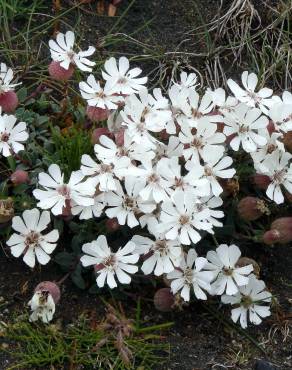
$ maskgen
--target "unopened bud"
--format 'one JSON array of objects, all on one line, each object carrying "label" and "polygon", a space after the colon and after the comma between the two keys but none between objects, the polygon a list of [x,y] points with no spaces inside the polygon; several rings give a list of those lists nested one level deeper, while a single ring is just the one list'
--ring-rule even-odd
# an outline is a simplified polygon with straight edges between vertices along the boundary
[{"label": "unopened bud", "polygon": [[36,321],[39,319],[45,323],[49,323],[52,319],[55,312],[55,305],[59,302],[61,294],[59,286],[55,283],[50,281],[45,281],[40,283],[39,283],[35,289],[34,294],[32,298],[28,304],[33,312],[30,316],[30,321]]},{"label": "unopened bud", "polygon": [[71,78],[74,72],[74,66],[71,64],[70,64],[68,69],[63,68],[60,64],[60,62],[54,61],[52,61],[49,66],[48,69],[50,76],[54,79],[58,81],[66,81]]},{"label": "unopened bud", "polygon": [[275,243],[286,244],[292,241],[292,217],[283,217],[275,220],[271,225],[271,229],[264,234],[263,237],[263,242],[266,244],[271,244]]},{"label": "unopened bud", "polygon": [[65,218],[70,217],[72,215],[71,208],[71,204],[69,199],[66,199],[65,202],[65,207],[62,208],[62,212],[61,216],[63,216]]},{"label": "unopened bud", "polygon": [[258,276],[259,276],[260,272],[260,267],[256,261],[254,259],[246,257],[240,257],[236,265],[236,267],[242,267],[250,265],[254,266],[253,267],[253,273]]},{"label": "unopened bud", "polygon": [[242,198],[238,204],[237,208],[239,216],[244,220],[247,221],[252,221],[256,220],[261,217],[264,213],[269,213],[269,211],[264,201],[260,199],[255,197],[254,197],[249,196]]},{"label": "unopened bud", "polygon": [[17,107],[19,102],[16,93],[13,91],[6,91],[8,92],[4,92],[0,93],[0,106],[4,112],[9,113],[10,113],[14,112]]},{"label": "unopened bud", "polygon": [[37,285],[35,289],[35,293],[38,292],[45,292],[49,293],[52,297],[54,301],[54,302],[56,305],[59,301],[61,296],[61,292],[59,287],[55,282],[47,281],[43,281]]},{"label": "unopened bud", "polygon": [[0,199],[0,223],[5,223],[9,221],[13,218],[14,214],[14,211],[13,202],[12,198],[9,198],[5,199]]},{"label": "unopened bud", "polygon": [[276,131],[274,122],[271,120],[270,119],[267,127],[267,129],[270,135],[274,132]]},{"label": "unopened bud", "polygon": [[292,131],[290,131],[286,133],[283,136],[283,141],[284,145],[288,152],[292,153]]},{"label": "unopened bud", "polygon": [[262,238],[262,240],[265,244],[270,245],[276,243],[280,240],[280,234],[278,230],[270,230],[266,232],[265,232]]},{"label": "unopened bud", "polygon": [[259,189],[266,190],[269,185],[271,182],[270,178],[268,176],[261,174],[254,174],[256,175],[252,176],[252,180],[253,182]]},{"label": "unopened bud", "polygon": [[15,185],[19,185],[21,184],[28,183],[29,181],[29,179],[28,172],[23,170],[17,170],[11,174],[10,178],[11,182]]},{"label": "unopened bud", "polygon": [[235,178],[231,178],[229,179],[222,179],[220,182],[224,192],[223,193],[224,196],[228,196],[232,195],[233,196],[239,193],[240,187],[238,180]]},{"label": "unopened bud", "polygon": [[108,231],[115,231],[119,229],[120,229],[120,224],[118,222],[117,218],[113,218],[111,219],[107,219],[105,225],[106,223],[106,227]]},{"label": "unopened bud", "polygon": [[96,144],[99,143],[99,138],[103,135],[107,135],[105,136],[111,137],[112,135],[108,129],[104,127],[99,127],[101,128],[97,128],[92,131],[91,140],[92,144]]},{"label": "unopened bud", "polygon": [[120,129],[114,134],[115,138],[115,142],[117,145],[118,146],[123,146],[124,144],[124,132],[126,131],[122,128]]},{"label": "unopened bud", "polygon": [[93,122],[99,122],[105,120],[109,117],[110,113],[111,112],[107,109],[103,109],[98,107],[88,106],[87,105],[86,113],[88,118]]},{"label": "unopened bud", "polygon": [[154,305],[157,310],[163,312],[168,312],[172,311],[175,303],[175,298],[170,289],[171,288],[162,288],[157,291],[156,292],[154,296]]}]

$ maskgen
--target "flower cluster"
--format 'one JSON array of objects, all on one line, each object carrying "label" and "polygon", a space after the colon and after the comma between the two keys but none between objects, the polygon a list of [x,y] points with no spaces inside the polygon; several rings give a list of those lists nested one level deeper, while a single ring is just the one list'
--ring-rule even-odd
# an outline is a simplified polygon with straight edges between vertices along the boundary
[{"label": "flower cluster", "polygon": [[[207,300],[207,294],[221,296],[222,302],[238,306],[232,310],[232,320],[239,321],[244,328],[247,324],[247,312],[252,323],[259,324],[262,318],[270,314],[269,308],[260,304],[271,302],[271,296],[265,289],[264,283],[252,274],[253,265],[238,266],[241,253],[237,246],[224,244],[207,253],[206,258],[198,256],[194,247],[205,235],[214,234],[214,227],[221,227],[224,214],[221,209],[224,183],[236,175],[233,165],[232,152],[242,150],[252,157],[257,174],[268,176],[269,183],[265,194],[277,203],[284,202],[282,187],[292,194],[292,178],[291,155],[285,150],[284,137],[292,128],[292,94],[284,92],[282,98],[274,95],[272,90],[265,88],[257,90],[258,80],[255,74],[246,72],[242,74],[242,87],[232,80],[227,81],[234,96],[228,96],[222,88],[214,90],[207,89],[199,95],[196,74],[181,73],[181,81],[174,81],[165,96],[159,88],[149,91],[146,86],[147,77],[141,77],[141,68],[131,68],[127,57],[121,57],[118,61],[112,57],[105,62],[100,79],[91,73],[86,80],[79,83],[80,93],[87,103],[87,116],[95,122],[107,120],[107,127],[94,146],[94,158],[86,154],[82,156],[80,170],[73,172],[67,182],[58,164],[51,164],[47,172],[40,172],[38,179],[38,187],[32,192],[40,209],[50,210],[55,217],[69,209],[72,215],[84,219],[106,216],[134,230],[135,234],[127,244],[116,251],[108,245],[105,235],[99,235],[97,239],[83,245],[81,262],[84,267],[94,266],[98,287],[116,288],[118,282],[128,285],[140,266],[144,274],[164,275],[169,280],[172,293],[179,294],[186,301],[190,301],[192,292],[197,299]],[[33,268],[36,257],[41,264],[46,264],[58,238],[56,229],[45,235],[41,234],[49,222],[49,212],[35,209],[23,213],[24,223],[18,215],[13,220],[13,228],[21,234],[13,234],[8,243],[14,256],[24,255],[24,261]],[[87,51],[74,51],[74,34],[69,30],[66,34],[58,33],[56,41],[50,40],[49,45],[53,61],[48,70],[52,77],[65,80],[72,75],[75,67],[90,73],[95,64],[86,58],[94,53],[94,47],[89,47]],[[12,141],[27,140],[24,124],[20,123],[16,132],[12,134],[12,128],[15,122],[8,116],[4,116],[11,134],[12,148],[21,148]],[[9,141],[3,129],[0,137],[9,146]],[[10,148],[2,147],[3,154],[8,153]],[[144,237],[138,232],[142,228]]]}]

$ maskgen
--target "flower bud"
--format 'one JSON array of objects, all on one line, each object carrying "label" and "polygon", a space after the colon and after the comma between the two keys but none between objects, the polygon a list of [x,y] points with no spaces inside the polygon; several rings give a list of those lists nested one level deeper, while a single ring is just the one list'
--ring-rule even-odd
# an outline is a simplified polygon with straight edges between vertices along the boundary
[{"label": "flower bud", "polygon": [[87,106],[86,113],[88,118],[93,122],[99,122],[105,120],[109,117],[110,113],[111,112],[107,109],[104,109],[96,107],[91,106]]},{"label": "flower bud", "polygon": [[120,227],[120,226],[118,222],[117,218],[113,218],[111,219],[107,219],[105,225],[106,223],[106,227],[108,231],[115,231],[121,228]]},{"label": "flower bud", "polygon": [[175,303],[175,298],[170,289],[171,288],[162,288],[157,291],[156,292],[154,296],[154,305],[157,310],[163,312],[168,312],[172,311],[173,308]]},{"label": "flower bud", "polygon": [[229,179],[219,179],[221,180],[220,183],[223,189],[223,194],[224,196],[228,196],[232,195],[233,196],[237,194],[238,194],[240,187],[238,180],[235,178],[231,178]]},{"label": "flower bud", "polygon": [[51,295],[53,299],[55,304],[57,304],[59,301],[61,296],[61,292],[59,287],[55,282],[47,281],[43,281],[37,285],[34,292],[47,292]]},{"label": "flower bud", "polygon": [[252,221],[256,220],[261,217],[264,213],[268,213],[268,209],[264,201],[260,199],[255,197],[248,196],[243,198],[242,198],[238,204],[237,208],[239,216],[244,220],[247,221]]},{"label": "flower bud", "polygon": [[292,153],[292,131],[290,131],[288,132],[283,135],[283,142],[286,149],[291,153]]},{"label": "flower bud", "polygon": [[21,184],[28,183],[29,181],[29,179],[28,172],[23,170],[17,170],[11,174],[10,178],[11,182],[15,185],[19,185]]},{"label": "flower bud", "polygon": [[251,258],[245,257],[240,257],[236,264],[236,267],[242,267],[250,265],[254,266],[253,267],[253,273],[258,276],[259,276],[260,272],[260,267],[256,261]]},{"label": "flower bud", "polygon": [[269,185],[271,182],[270,178],[268,176],[260,174],[256,174],[252,176],[252,180],[253,182],[259,189],[266,190]]},{"label": "flower bud", "polygon": [[4,92],[0,93],[0,106],[4,112],[9,113],[10,113],[14,112],[17,107],[19,102],[16,93],[13,91],[6,91],[8,92]]},{"label": "flower bud", "polygon": [[60,64],[60,62],[54,61],[52,61],[49,66],[48,68],[49,74],[52,78],[58,81],[66,81],[71,78],[74,72],[74,66],[71,64],[70,64],[68,69],[63,68]]},{"label": "flower bud", "polygon": [[122,128],[120,129],[114,134],[115,138],[115,142],[117,145],[118,146],[123,146],[124,144],[124,132],[126,131]]},{"label": "flower bud", "polygon": [[273,121],[271,120],[270,119],[267,127],[267,129],[270,135],[274,132],[276,132],[275,125]]},{"label": "flower bud", "polygon": [[71,204],[69,199],[66,199],[65,202],[65,207],[62,208],[62,212],[61,216],[63,216],[65,218],[72,216],[71,208]]},{"label": "flower bud", "polygon": [[13,218],[14,214],[14,211],[13,202],[12,198],[9,198],[5,199],[0,199],[0,223],[5,223],[9,221]]},{"label": "flower bud", "polygon": [[53,318],[55,310],[55,305],[59,302],[61,294],[60,289],[56,283],[49,281],[46,281],[39,283],[35,289],[34,294],[32,298],[28,303],[28,304],[33,312],[30,316],[30,321],[36,321],[39,319],[46,323],[50,322]]},{"label": "flower bud", "polygon": [[111,133],[110,132],[107,128],[103,127],[98,127],[100,128],[97,128],[92,131],[91,140],[92,144],[98,144],[100,136],[105,135],[111,137]]},{"label": "flower bud", "polygon": [[266,232],[263,236],[263,242],[266,244],[271,244],[275,243],[286,244],[292,241],[292,217],[283,217],[275,220],[271,225],[271,226],[270,230]]}]

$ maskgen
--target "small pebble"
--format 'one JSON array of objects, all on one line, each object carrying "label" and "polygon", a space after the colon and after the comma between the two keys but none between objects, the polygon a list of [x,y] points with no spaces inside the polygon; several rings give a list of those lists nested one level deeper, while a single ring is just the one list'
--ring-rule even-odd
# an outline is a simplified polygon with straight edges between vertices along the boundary
[{"label": "small pebble", "polygon": [[263,360],[257,360],[255,366],[254,365],[254,370],[279,370],[274,367],[274,366],[267,362]]}]

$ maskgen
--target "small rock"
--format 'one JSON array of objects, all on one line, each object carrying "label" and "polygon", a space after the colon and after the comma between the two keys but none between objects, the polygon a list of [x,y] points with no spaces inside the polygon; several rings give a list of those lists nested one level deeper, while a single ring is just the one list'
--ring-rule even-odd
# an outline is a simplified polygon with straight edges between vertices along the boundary
[{"label": "small rock", "polygon": [[274,367],[274,366],[267,362],[263,360],[257,360],[254,367],[254,370],[279,370]]}]

